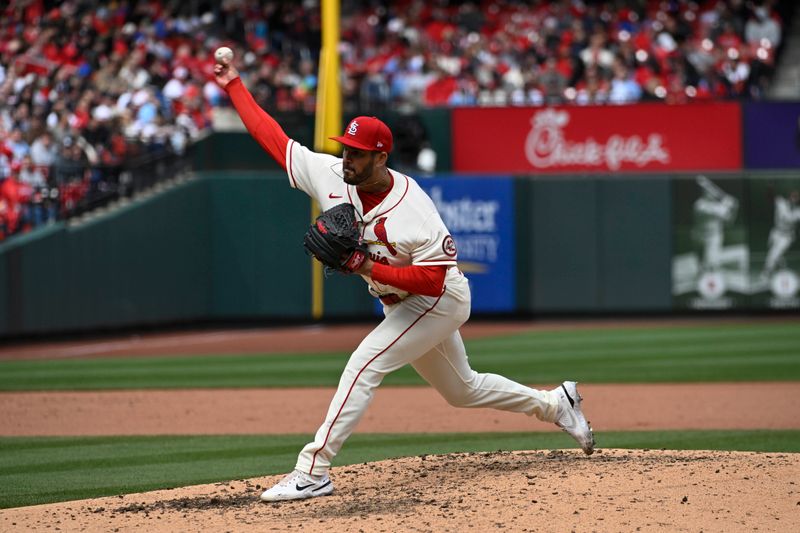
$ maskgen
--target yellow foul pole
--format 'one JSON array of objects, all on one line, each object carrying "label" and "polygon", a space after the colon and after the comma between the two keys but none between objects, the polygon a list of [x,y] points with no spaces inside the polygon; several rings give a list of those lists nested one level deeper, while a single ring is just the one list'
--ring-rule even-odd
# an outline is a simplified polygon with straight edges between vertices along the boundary
[{"label": "yellow foul pole", "polygon": [[[329,139],[330,136],[341,135],[341,109],[340,66],[338,48],[340,37],[340,0],[321,0],[322,28],[322,44],[318,76],[314,147],[316,151],[337,154],[340,148],[338,143]],[[312,315],[314,319],[322,318],[324,306],[324,281],[322,264],[312,258]],[[311,213],[312,221],[320,214],[320,206],[312,199]]]}]

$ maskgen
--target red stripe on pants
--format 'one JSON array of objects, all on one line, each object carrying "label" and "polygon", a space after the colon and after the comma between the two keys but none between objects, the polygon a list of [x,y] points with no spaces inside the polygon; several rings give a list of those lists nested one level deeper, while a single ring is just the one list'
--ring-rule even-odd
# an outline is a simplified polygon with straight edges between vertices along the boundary
[{"label": "red stripe on pants", "polygon": [[390,348],[428,313],[435,308],[445,291],[443,290],[441,295],[437,299],[432,306],[421,315],[410,325],[394,340],[365,364],[359,371],[352,383],[345,398],[336,415],[330,425],[322,446],[314,453],[308,475],[312,474],[317,454],[326,446],[333,426],[339,418],[344,406],[349,398],[354,386],[363,372],[369,365]]}]

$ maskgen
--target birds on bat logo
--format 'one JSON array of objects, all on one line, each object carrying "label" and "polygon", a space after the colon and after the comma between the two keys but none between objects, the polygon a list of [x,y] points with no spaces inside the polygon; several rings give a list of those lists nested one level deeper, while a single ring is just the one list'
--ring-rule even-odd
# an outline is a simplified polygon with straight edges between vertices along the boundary
[{"label": "birds on bat logo", "polygon": [[392,256],[397,256],[396,242],[390,242],[387,233],[385,225],[387,217],[382,217],[377,220],[373,230],[376,236],[377,240],[373,241],[364,241],[368,244],[383,246],[385,246]]}]

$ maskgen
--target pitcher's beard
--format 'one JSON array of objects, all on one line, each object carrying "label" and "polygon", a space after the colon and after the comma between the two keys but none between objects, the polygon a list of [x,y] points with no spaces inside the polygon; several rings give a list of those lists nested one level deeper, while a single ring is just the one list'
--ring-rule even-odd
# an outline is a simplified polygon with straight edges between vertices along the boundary
[{"label": "pitcher's beard", "polygon": [[363,178],[354,172],[345,170],[343,173],[343,181],[350,185],[356,185],[360,184],[363,180]]},{"label": "pitcher's beard", "polygon": [[353,170],[343,169],[343,181],[350,185],[359,185],[363,183],[368,180],[371,176],[373,172],[373,165],[369,165],[369,166],[365,168],[359,173],[357,173]]}]

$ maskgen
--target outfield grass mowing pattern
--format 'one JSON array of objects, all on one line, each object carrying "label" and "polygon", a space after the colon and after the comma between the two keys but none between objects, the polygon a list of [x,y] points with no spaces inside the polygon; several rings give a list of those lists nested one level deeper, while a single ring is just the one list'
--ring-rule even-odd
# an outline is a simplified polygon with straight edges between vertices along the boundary
[{"label": "outfield grass mowing pattern", "polygon": [[[471,365],[478,371],[499,373],[524,383],[553,383],[567,377],[593,383],[626,383],[750,381],[800,381],[800,325],[796,323],[751,324],[534,332],[468,341]],[[285,473],[294,465],[297,452],[312,436],[237,435],[231,436],[73,437],[0,437],[0,508],[78,499]],[[336,386],[348,353],[267,355],[213,354],[200,357],[156,357],[0,362],[0,391],[145,389],[158,388]],[[562,433],[503,433],[495,434],[355,434],[337,457],[334,466],[406,456],[455,452],[543,449],[574,447],[574,442]],[[800,452],[800,430],[780,431],[731,431],[599,432],[598,446],[608,448],[701,449]],[[422,380],[407,367],[387,377],[385,385],[423,385]]]},{"label": "outfield grass mowing pattern", "polygon": [[[566,377],[593,383],[707,382],[734,381],[800,381],[800,323],[770,323],[625,329],[597,329],[570,331],[541,331],[468,341],[467,346],[472,367],[479,371],[498,373],[523,383],[558,383]],[[153,357],[41,361],[0,361],[0,390],[95,390],[110,389],[335,386],[349,354],[339,352],[313,355],[284,354],[258,355],[223,354],[194,357]],[[424,385],[423,381],[407,367],[386,377],[385,385]]]},{"label": "outfield grass mowing pattern", "polygon": [[[4,508],[113,495],[286,473],[295,463],[297,452],[312,437],[303,435],[237,435],[229,436],[45,437],[41,438],[13,437],[0,438],[0,508]],[[511,450],[548,450],[574,447],[574,442],[562,433],[520,433],[456,434],[355,434],[334,461],[334,466],[425,454]],[[605,448],[696,449],[743,450],[778,452],[800,452],[800,431],[683,431],[661,432],[600,432],[597,441]]]}]

